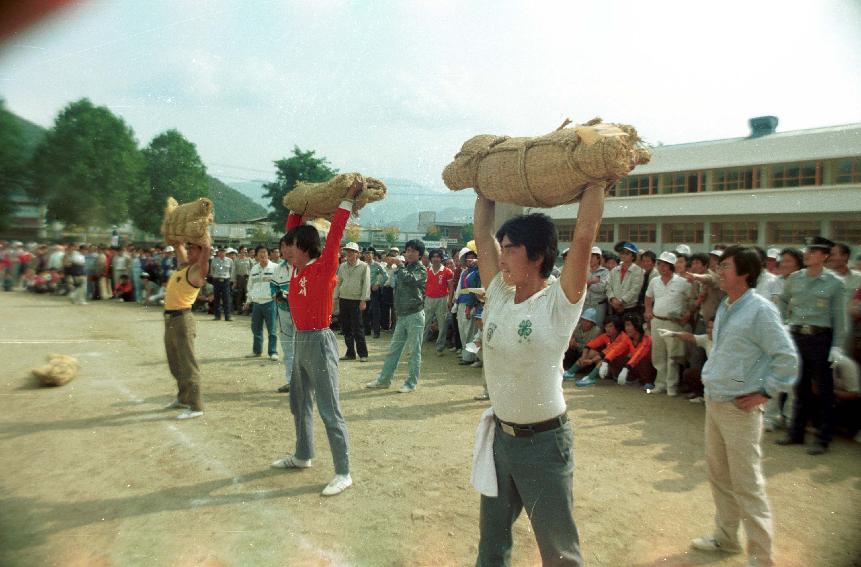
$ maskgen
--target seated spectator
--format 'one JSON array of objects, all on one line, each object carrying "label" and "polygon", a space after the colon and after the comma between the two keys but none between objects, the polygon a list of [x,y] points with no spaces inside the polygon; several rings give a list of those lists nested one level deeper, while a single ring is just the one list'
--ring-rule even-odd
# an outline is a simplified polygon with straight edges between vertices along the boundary
[{"label": "seated spectator", "polygon": [[[704,387],[701,378],[701,371],[705,361],[703,359],[702,364],[690,366],[683,371],[681,381],[681,388],[689,392],[688,396],[688,400],[693,403],[704,403]],[[699,334],[695,335],[688,332],[684,332],[677,334],[674,338],[696,346],[704,350],[706,359],[710,353],[712,346],[712,336],[714,321],[713,316],[707,323],[706,334]]]},{"label": "seated spectator", "polygon": [[596,309],[591,307],[584,310],[578,323],[569,341],[569,346],[564,356],[563,365],[564,369],[569,369],[581,356],[586,348],[588,343],[597,338],[601,333],[601,328],[598,324],[598,313]]},{"label": "seated spectator", "polygon": [[563,379],[571,380],[578,372],[593,370],[602,361],[606,351],[612,346],[622,342],[629,342],[630,340],[623,332],[623,326],[621,318],[610,315],[604,324],[604,328],[605,332],[586,344],[586,348],[581,356],[573,366],[563,375]]},{"label": "seated spectator", "polygon": [[113,299],[125,302],[134,302],[134,290],[132,282],[130,280],[128,275],[123,274],[114,288],[113,295]]},{"label": "seated spectator", "polygon": [[656,371],[651,362],[651,352],[652,340],[651,336],[645,334],[643,320],[637,313],[629,313],[624,316],[624,334],[631,340],[627,343],[622,343],[616,348],[608,348],[605,352],[604,360],[596,371],[601,379],[609,377],[616,378],[618,385],[626,385],[629,380],[634,380],[643,385],[655,383]]},{"label": "seated spectator", "polygon": [[193,305],[192,310],[199,310],[208,314],[214,314],[214,307],[213,309],[215,295],[214,286],[212,283],[207,282],[201,289]]},{"label": "seated spectator", "polygon": [[143,272],[141,275],[141,304],[146,305],[162,305],[165,293],[165,288],[160,286],[153,280],[148,272]]}]

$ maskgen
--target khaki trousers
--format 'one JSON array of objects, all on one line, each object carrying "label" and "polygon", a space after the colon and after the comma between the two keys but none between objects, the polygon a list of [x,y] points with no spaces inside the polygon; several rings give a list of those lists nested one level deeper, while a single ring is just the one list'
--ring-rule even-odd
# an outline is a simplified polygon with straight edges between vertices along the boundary
[{"label": "khaki trousers", "polygon": [[739,524],[743,522],[748,542],[748,553],[751,565],[773,566],[772,551],[773,528],[771,513],[765,490],[765,483],[761,463],[761,441],[763,426],[763,410],[758,408],[748,412],[737,408],[733,402],[706,401],[705,435],[706,458],[710,482],[716,509],[714,538],[725,549],[739,548],[738,533]]},{"label": "khaki trousers", "polygon": [[678,366],[684,357],[684,343],[676,338],[672,337],[661,337],[659,331],[663,329],[673,331],[682,331],[682,326],[673,321],[653,318],[650,323],[652,341],[651,352],[652,363],[657,373],[655,381],[655,386],[665,388],[669,392],[676,393],[678,389],[679,375]]},{"label": "khaki trousers", "polygon": [[178,389],[177,399],[180,403],[188,405],[193,411],[202,411],[203,407],[200,389],[200,372],[194,353],[194,340],[196,336],[196,321],[189,310],[179,315],[173,316],[165,313],[165,346],[170,372],[177,381]]}]

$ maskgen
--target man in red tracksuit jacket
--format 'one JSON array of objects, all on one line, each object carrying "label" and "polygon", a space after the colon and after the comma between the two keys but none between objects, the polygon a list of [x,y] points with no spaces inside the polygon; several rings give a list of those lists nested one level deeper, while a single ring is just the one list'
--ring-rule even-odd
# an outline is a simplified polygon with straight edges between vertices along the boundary
[{"label": "man in red tracksuit jacket", "polygon": [[347,191],[344,199],[334,214],[325,245],[321,252],[319,233],[315,227],[302,224],[303,216],[292,213],[288,216],[287,229],[283,241],[286,246],[287,259],[293,267],[288,297],[292,317],[296,328],[293,371],[290,395],[290,404],[296,429],[296,448],[294,453],[272,463],[276,469],[308,468],[314,455],[313,420],[313,401],[316,396],[318,410],[325,425],[334,463],[335,476],[322,492],[325,497],[341,493],[352,485],[349,467],[348,434],[339,404],[338,373],[338,346],[336,338],[330,327],[340,242],[352,209],[352,201],[362,190],[364,183],[360,176]]}]

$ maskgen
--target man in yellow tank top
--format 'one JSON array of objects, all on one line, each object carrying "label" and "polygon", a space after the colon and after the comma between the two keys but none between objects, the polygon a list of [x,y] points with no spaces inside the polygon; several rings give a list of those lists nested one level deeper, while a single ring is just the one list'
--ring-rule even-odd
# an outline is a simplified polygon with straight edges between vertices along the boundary
[{"label": "man in yellow tank top", "polygon": [[193,244],[174,243],[175,252],[179,268],[171,274],[167,282],[164,307],[165,331],[164,339],[169,368],[178,385],[178,393],[176,399],[166,409],[186,409],[177,419],[190,419],[203,415],[203,407],[200,389],[200,372],[194,353],[194,339],[196,335],[196,323],[191,310],[208,272],[211,246],[201,246]]}]

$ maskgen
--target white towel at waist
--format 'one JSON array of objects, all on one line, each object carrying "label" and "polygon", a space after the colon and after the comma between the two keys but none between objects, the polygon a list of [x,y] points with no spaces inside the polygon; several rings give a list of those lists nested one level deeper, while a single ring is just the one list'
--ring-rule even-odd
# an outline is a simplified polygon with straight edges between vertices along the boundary
[{"label": "white towel at waist", "polygon": [[498,489],[493,448],[496,423],[495,422],[493,408],[489,407],[482,415],[476,431],[473,453],[473,465],[471,479],[472,486],[484,496],[493,497],[498,497]]}]

